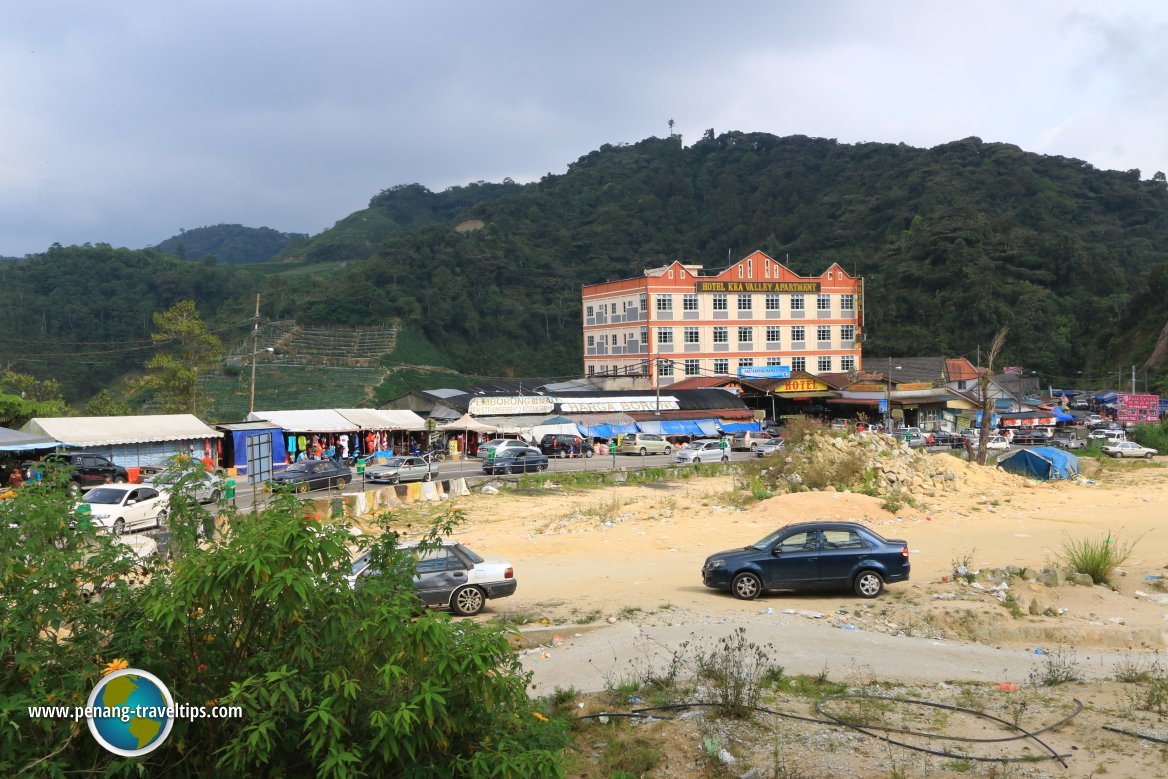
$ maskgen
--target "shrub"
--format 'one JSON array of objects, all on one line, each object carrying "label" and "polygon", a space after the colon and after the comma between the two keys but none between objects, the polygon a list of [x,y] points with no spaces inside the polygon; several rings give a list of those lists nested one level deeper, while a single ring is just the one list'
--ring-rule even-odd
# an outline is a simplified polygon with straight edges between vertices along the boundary
[{"label": "shrub", "polygon": [[1105,584],[1109,582],[1111,574],[1130,557],[1135,542],[1122,543],[1109,532],[1105,538],[1099,539],[1088,538],[1079,540],[1068,539],[1063,545],[1060,558],[1069,571],[1089,575],[1095,584]]},{"label": "shrub", "polygon": [[1143,446],[1157,449],[1160,454],[1168,454],[1168,420],[1163,420],[1156,424],[1138,424],[1129,432],[1129,438]]}]

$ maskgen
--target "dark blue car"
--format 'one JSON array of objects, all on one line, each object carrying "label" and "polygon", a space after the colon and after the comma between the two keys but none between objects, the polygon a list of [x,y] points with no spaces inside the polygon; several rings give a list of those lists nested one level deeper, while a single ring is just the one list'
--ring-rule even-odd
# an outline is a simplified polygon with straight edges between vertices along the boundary
[{"label": "dark blue car", "polygon": [[702,569],[703,582],[708,587],[730,591],[739,599],[752,600],[765,590],[820,589],[851,589],[860,597],[873,598],[881,593],[886,583],[907,581],[910,573],[909,551],[906,541],[885,539],[864,525],[844,522],[812,522],[788,525],[775,531],[751,546],[719,552],[707,558]]}]

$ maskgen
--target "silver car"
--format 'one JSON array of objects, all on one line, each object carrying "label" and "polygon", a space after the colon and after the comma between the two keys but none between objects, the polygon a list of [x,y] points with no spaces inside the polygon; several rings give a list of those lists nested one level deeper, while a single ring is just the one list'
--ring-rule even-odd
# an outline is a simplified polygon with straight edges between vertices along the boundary
[{"label": "silver car", "polygon": [[708,462],[728,462],[730,453],[729,446],[723,451],[720,440],[700,439],[694,441],[686,447],[678,450],[675,456],[675,462],[682,464]]},{"label": "silver car", "polygon": [[784,439],[776,438],[768,442],[758,445],[754,451],[756,457],[764,457],[775,453],[784,448],[785,444]]},{"label": "silver car", "polygon": [[201,504],[218,503],[224,490],[224,479],[219,475],[206,471],[184,472],[172,470],[165,470],[150,477],[144,484],[166,492],[188,495]]},{"label": "silver car", "polygon": [[365,469],[365,478],[366,482],[395,484],[408,481],[431,481],[434,477],[435,470],[433,464],[421,457],[411,456],[407,457],[394,457],[389,459],[383,464],[372,465]]}]

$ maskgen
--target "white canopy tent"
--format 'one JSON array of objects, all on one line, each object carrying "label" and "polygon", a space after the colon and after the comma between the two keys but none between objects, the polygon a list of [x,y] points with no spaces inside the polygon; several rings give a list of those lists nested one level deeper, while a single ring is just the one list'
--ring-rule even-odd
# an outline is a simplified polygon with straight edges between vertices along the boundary
[{"label": "white canopy tent", "polygon": [[49,436],[67,447],[82,448],[108,457],[125,468],[155,463],[175,454],[194,454],[198,457],[208,456],[217,460],[217,448],[223,433],[208,426],[193,415],[187,414],[96,417],[34,418],[23,426],[22,431]]}]

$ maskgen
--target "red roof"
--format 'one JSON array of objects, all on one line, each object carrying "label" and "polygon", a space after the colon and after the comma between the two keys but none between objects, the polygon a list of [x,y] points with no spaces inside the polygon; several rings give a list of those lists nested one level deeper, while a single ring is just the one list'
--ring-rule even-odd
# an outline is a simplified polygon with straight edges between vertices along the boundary
[{"label": "red roof", "polygon": [[973,366],[967,358],[961,357],[962,358],[945,359],[945,370],[949,381],[958,381],[976,379],[979,375],[978,369]]},{"label": "red roof", "polygon": [[738,380],[731,377],[709,376],[696,376],[687,378],[671,384],[662,386],[662,391],[690,389],[716,388]]}]

